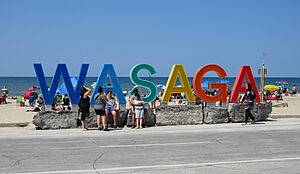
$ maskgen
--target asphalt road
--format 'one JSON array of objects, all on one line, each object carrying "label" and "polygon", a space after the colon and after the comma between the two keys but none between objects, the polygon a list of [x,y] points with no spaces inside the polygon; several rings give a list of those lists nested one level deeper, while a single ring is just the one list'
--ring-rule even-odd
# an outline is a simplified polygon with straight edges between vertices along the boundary
[{"label": "asphalt road", "polygon": [[241,174],[246,173],[270,173],[274,174],[293,173],[300,173],[300,119],[282,119],[275,121],[270,121],[252,125],[231,124],[209,125],[185,126],[153,127],[140,130],[125,129],[106,132],[94,130],[83,132],[78,129],[69,130],[41,131],[28,130],[21,128],[0,128],[0,173],[4,173],[61,174],[89,174],[120,173],[125,174],[140,173],[153,174],[158,173],[171,174],[180,173],[196,174],[217,173],[228,174],[237,173]]}]

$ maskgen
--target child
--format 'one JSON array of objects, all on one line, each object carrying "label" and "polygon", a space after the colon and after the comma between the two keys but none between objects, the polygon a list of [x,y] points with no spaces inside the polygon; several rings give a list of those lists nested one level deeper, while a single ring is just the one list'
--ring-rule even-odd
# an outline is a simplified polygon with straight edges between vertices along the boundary
[{"label": "child", "polygon": [[145,104],[141,99],[141,98],[140,94],[136,94],[136,98],[133,102],[132,105],[134,106],[135,110],[136,125],[136,129],[140,129],[138,128],[142,129],[143,128],[142,126],[144,115],[144,104]]}]

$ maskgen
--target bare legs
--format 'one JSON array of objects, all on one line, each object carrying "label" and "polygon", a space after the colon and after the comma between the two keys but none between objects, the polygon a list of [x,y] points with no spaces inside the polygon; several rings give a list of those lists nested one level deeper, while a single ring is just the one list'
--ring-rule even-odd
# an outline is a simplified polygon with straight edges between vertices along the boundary
[{"label": "bare legs", "polygon": [[101,119],[100,115],[97,115],[97,120],[98,130],[101,129]]},{"label": "bare legs", "polygon": [[81,120],[82,126],[81,130],[84,131],[88,130],[86,127],[86,125],[85,120]]},{"label": "bare legs", "polygon": [[[97,115],[97,120],[98,130],[102,130],[100,129],[104,128],[102,129],[106,128],[107,124],[106,123],[106,115],[100,116],[101,115]],[[102,126],[101,128],[101,124],[102,122]]]},{"label": "bare legs", "polygon": [[144,128],[142,126],[143,122],[143,118],[136,118],[136,125],[137,123],[136,128],[139,129],[140,127],[140,129]]},{"label": "bare legs", "polygon": [[[114,128],[118,127],[117,126],[116,122],[117,120],[117,116],[116,118],[117,114],[116,111],[111,111],[112,117],[113,115]],[[106,113],[105,117],[105,121],[104,124],[105,122],[105,127],[107,127],[107,123],[109,114],[109,111],[107,110],[104,112]]]},{"label": "bare legs", "polygon": [[117,122],[116,113],[117,115],[116,111],[112,111],[113,120],[114,124],[114,128],[116,128],[116,120]]}]

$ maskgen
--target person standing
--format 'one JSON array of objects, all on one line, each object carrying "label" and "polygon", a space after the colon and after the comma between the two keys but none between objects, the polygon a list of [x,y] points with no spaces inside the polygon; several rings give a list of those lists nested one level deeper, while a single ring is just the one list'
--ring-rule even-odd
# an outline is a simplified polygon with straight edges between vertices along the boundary
[{"label": "person standing", "polygon": [[136,94],[136,98],[133,102],[132,104],[135,108],[135,113],[136,125],[136,129],[141,129],[144,127],[142,127],[144,116],[144,104],[145,104],[141,99],[141,98],[140,94]]},{"label": "person standing", "polygon": [[129,116],[132,115],[132,107],[130,102],[131,98],[130,100],[130,95],[127,95],[127,91],[124,91],[123,93],[126,101],[125,108],[125,118],[123,122],[123,126],[128,126],[127,121]]},{"label": "person standing", "polygon": [[252,87],[250,83],[246,83],[245,88],[246,86],[246,92],[243,96],[241,100],[241,103],[244,103],[245,117],[245,123],[246,125],[249,117],[250,117],[252,121],[251,124],[254,124],[255,123],[255,119],[252,114],[251,111],[252,110],[254,105],[254,101],[256,97],[256,95],[254,91],[253,92]]},{"label": "person standing", "polygon": [[292,88],[291,95],[294,96],[297,94],[297,88],[295,84],[294,84]]},{"label": "person standing", "polygon": [[[117,128],[116,121],[116,101],[114,97],[112,96],[112,92],[113,91],[109,90],[107,92],[107,101],[105,109],[106,109],[106,122],[107,122],[109,114],[112,114],[113,118],[113,128],[117,129],[115,128]],[[108,126],[107,127],[106,125],[105,130],[108,130]]]},{"label": "person standing", "polygon": [[81,125],[82,127],[82,131],[84,131],[88,130],[86,124],[85,120],[86,120],[87,117],[89,117],[90,102],[90,98],[89,96],[91,93],[91,89],[87,88],[86,86],[82,86],[80,92],[80,100],[78,105],[80,114]]},{"label": "person standing", "polygon": [[[94,109],[96,114],[97,120],[98,130],[102,130],[107,127],[107,123],[105,115],[106,115],[105,108],[106,104],[108,100],[107,99],[106,94],[107,93],[103,92],[103,88],[100,86],[98,89],[98,93],[94,96],[95,106],[94,104]],[[102,127],[101,124],[101,120],[102,122]],[[107,130],[109,129],[105,129],[103,130]]]},{"label": "person standing", "polygon": [[135,88],[133,90],[132,89],[133,95],[129,97],[129,102],[132,107],[131,108],[132,112],[131,110],[132,114],[132,128],[135,128],[135,105],[133,103],[134,100],[136,100],[136,96],[139,95],[140,95],[138,90],[139,89]]}]

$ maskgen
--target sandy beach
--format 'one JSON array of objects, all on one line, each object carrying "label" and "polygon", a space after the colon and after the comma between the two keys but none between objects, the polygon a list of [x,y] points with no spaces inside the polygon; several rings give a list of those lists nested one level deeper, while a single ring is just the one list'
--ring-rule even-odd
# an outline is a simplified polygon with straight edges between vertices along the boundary
[{"label": "sandy beach", "polygon": [[[284,118],[293,117],[300,117],[300,97],[299,95],[297,96],[284,96],[282,101],[277,102],[273,102],[273,110],[271,115],[269,116],[272,118],[276,118],[280,117]],[[283,104],[286,104],[284,103],[288,104],[288,107],[283,107]],[[279,107],[276,107],[277,106]]]},{"label": "sandy beach", "polygon": [[7,99],[8,103],[9,104],[1,104],[0,107],[0,125],[3,126],[23,126],[31,122],[33,117],[36,113],[32,112],[27,112],[25,111],[31,109],[31,107],[21,107],[17,106],[16,101],[17,100]]}]

